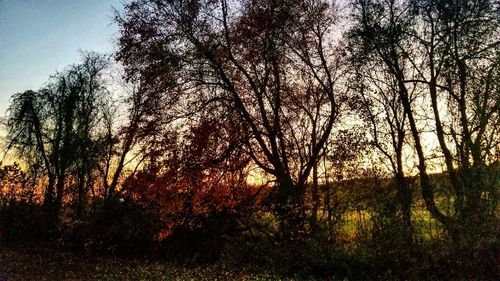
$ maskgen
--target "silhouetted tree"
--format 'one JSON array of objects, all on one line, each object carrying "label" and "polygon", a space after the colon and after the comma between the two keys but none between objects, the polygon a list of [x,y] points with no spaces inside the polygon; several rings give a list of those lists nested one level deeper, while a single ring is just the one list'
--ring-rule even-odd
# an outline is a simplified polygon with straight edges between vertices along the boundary
[{"label": "silhouetted tree", "polygon": [[[498,80],[492,78],[498,75],[499,26],[497,10],[497,4],[493,1],[356,1],[356,24],[352,31],[359,50],[369,60],[380,60],[396,82],[399,96],[407,118],[419,163],[418,165],[422,195],[428,209],[434,217],[444,224],[454,237],[458,237],[465,226],[469,224],[471,219],[477,222],[484,207],[490,208],[496,201],[496,192],[491,189],[494,185],[485,174],[487,163],[493,161],[492,157],[496,148],[491,139],[498,139],[498,132],[495,128],[498,123]],[[433,187],[428,172],[429,161],[422,143],[422,128],[415,116],[427,113],[419,110],[409,94],[409,85],[416,85],[421,93],[420,97],[424,102],[429,101],[432,112],[428,117],[434,125],[433,132],[437,138],[440,151],[452,189],[455,201],[453,214],[446,214],[439,209],[436,203]]]},{"label": "silhouetted tree", "polygon": [[[387,167],[392,174],[394,179],[394,185],[397,192],[397,197],[399,208],[400,217],[408,232],[411,230],[411,191],[405,174],[408,167],[408,151],[405,152],[405,146],[408,150],[407,141],[408,128],[407,118],[398,93],[398,86],[392,76],[387,70],[383,62],[378,60],[369,61],[362,58],[362,54],[354,52],[352,55],[352,60],[355,72],[352,78],[352,87],[358,95],[358,102],[356,106],[361,114],[361,116],[368,124],[370,139],[370,145],[376,149],[382,156],[380,166],[388,163]],[[416,87],[409,86],[410,90],[415,91]],[[412,99],[413,93],[410,93],[410,99]]]},{"label": "silhouetted tree", "polygon": [[[124,83],[122,88],[125,92],[123,103],[117,106],[111,106],[105,111],[104,122],[106,129],[106,133],[107,145],[105,151],[105,156],[100,168],[102,179],[103,195],[105,199],[112,199],[118,194],[117,189],[125,173],[128,166],[133,164],[137,169],[144,158],[144,150],[147,149],[145,141],[154,134],[153,131],[154,124],[161,123],[157,119],[150,123],[151,112],[154,112],[157,107],[155,100],[143,95],[140,89],[136,83]],[[117,111],[123,108],[126,115],[121,123]]]},{"label": "silhouetted tree", "polygon": [[200,111],[209,104],[215,104],[219,110],[232,109],[247,132],[245,149],[259,167],[276,178],[275,210],[280,218],[284,229],[303,229],[305,216],[304,201],[304,192],[312,170],[316,165],[335,124],[340,110],[340,91],[335,87],[340,74],[339,50],[333,46],[335,15],[334,7],[327,1],[164,1],[140,1],[128,3],[123,14],[116,17],[121,29],[118,58],[126,67],[129,77],[139,76],[148,94],[155,95],[161,94],[168,104],[175,103],[180,112]]},{"label": "silhouetted tree", "polygon": [[107,64],[106,58],[96,53],[84,53],[82,63],[70,67],[66,70],[53,76],[45,87],[38,91],[28,91],[14,95],[8,111],[8,119],[7,123],[9,147],[15,148],[21,158],[29,165],[40,167],[36,170],[42,171],[47,181],[44,193],[44,204],[50,212],[54,219],[57,219],[65,195],[70,190],[74,191],[77,212],[81,214],[89,188],[94,184],[93,175],[105,145],[101,125],[101,108],[110,94],[103,85],[103,71]]}]

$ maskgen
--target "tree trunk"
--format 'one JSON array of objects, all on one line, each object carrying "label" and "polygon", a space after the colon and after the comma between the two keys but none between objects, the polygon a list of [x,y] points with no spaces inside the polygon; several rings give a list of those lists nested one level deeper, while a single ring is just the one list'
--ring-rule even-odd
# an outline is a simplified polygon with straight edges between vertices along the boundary
[{"label": "tree trunk", "polygon": [[280,222],[280,232],[283,238],[296,238],[301,236],[305,233],[306,225],[306,215],[304,205],[304,189],[301,187],[294,184],[292,180],[286,177],[279,178],[278,187],[278,192],[274,205],[275,212]]},{"label": "tree trunk", "polygon": [[412,196],[411,191],[407,182],[407,181],[402,173],[398,173],[396,177],[397,191],[397,197],[399,202],[401,214],[401,218],[403,225],[404,231],[410,238],[412,234],[411,212]]},{"label": "tree trunk", "polygon": [[312,173],[313,179],[311,193],[312,207],[310,219],[311,229],[314,233],[317,230],[318,226],[318,211],[320,202],[319,197],[318,175],[318,168],[316,163],[313,167],[313,169]]},{"label": "tree trunk", "polygon": [[79,175],[78,186],[78,194],[76,210],[77,217],[82,218],[84,212],[86,200],[85,180],[85,175],[81,171]]},{"label": "tree trunk", "polygon": [[445,215],[437,208],[434,197],[434,192],[427,171],[425,155],[424,155],[419,133],[413,113],[408,95],[408,93],[404,84],[404,78],[401,73],[397,73],[397,77],[400,95],[405,114],[407,115],[410,126],[411,134],[415,144],[415,148],[418,158],[418,168],[420,176],[420,183],[422,196],[426,205],[426,207],[433,217],[445,225],[449,225],[450,221],[448,217]]}]

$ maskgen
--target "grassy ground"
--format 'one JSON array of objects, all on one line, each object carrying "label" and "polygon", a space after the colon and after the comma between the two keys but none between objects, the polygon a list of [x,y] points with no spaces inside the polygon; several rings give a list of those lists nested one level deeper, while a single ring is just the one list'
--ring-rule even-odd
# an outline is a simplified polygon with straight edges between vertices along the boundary
[{"label": "grassy ground", "polygon": [[35,280],[39,281],[80,280],[100,280],[104,281],[119,280],[129,281],[134,280],[248,280],[296,280],[288,278],[281,278],[265,273],[254,274],[244,269],[228,269],[224,265],[216,264],[208,266],[188,267],[162,262],[154,262],[127,260],[115,258],[96,258],[77,256],[70,253],[39,252],[35,253],[29,250],[23,250],[8,248],[0,246],[0,281],[12,281]]},{"label": "grassy ground", "polygon": [[[214,264],[192,267],[164,261],[157,261],[142,259],[135,260],[112,257],[94,257],[67,252],[44,249],[11,248],[0,245],[0,281],[49,281],[70,280],[74,281],[83,280],[87,281],[96,280],[108,281],[115,280],[131,281],[136,280],[252,280],[259,281],[302,280],[316,280],[314,278],[301,277],[279,276],[275,274],[286,274],[287,270],[266,266],[248,265],[248,255],[244,252],[244,247],[238,248],[247,259],[243,260],[244,267],[239,267],[235,265],[229,266],[221,261]],[[490,253],[485,256],[480,252],[474,257],[478,260],[473,266],[469,266],[470,257],[463,261],[461,256],[438,255],[432,260],[427,261],[425,258],[420,261],[409,260],[410,264],[398,262],[398,258],[378,261],[372,260],[375,264],[369,263],[365,264],[356,262],[352,260],[338,260],[338,270],[347,269],[346,273],[350,280],[393,280],[458,280],[462,281],[477,280],[498,280],[500,267],[498,262],[500,257]],[[284,260],[273,258],[277,261],[294,263],[290,268],[303,266],[302,262],[287,259],[283,256]],[[334,280],[326,267],[327,272],[324,278],[317,280]],[[315,265],[320,267],[313,270],[323,270],[321,262],[317,260]],[[363,258],[363,252],[359,252],[356,257]],[[322,255],[315,258],[322,259]]]}]

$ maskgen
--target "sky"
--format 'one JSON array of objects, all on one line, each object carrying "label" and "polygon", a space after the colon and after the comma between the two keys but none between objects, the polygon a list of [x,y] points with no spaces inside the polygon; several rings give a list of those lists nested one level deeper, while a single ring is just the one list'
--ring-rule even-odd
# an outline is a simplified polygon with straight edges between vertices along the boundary
[{"label": "sky", "polygon": [[49,76],[71,64],[79,61],[79,51],[93,51],[110,53],[115,49],[114,44],[118,30],[117,26],[113,21],[113,8],[121,9],[123,0],[0,0],[0,116],[4,115],[9,103],[9,99],[12,94],[30,89],[37,90],[48,80]]}]

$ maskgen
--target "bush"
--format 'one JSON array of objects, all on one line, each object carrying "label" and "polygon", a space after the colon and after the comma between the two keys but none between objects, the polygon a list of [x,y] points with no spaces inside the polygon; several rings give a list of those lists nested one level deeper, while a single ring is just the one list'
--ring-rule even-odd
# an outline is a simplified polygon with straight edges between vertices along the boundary
[{"label": "bush", "polygon": [[81,220],[77,220],[66,226],[67,230],[64,239],[70,248],[76,251],[83,251],[95,255],[145,256],[153,254],[155,243],[155,236],[159,232],[160,222],[156,213],[152,210],[137,205],[127,200],[112,200],[105,202],[97,202],[94,210],[90,212],[88,218]]},{"label": "bush", "polygon": [[222,212],[218,213],[214,213],[201,215],[196,220],[198,225],[193,225],[185,224],[177,226],[170,235],[161,241],[161,254],[178,262],[191,265],[216,262],[220,257],[225,246],[231,237],[237,233],[238,229],[236,217],[237,213]]},{"label": "bush", "polygon": [[12,245],[18,245],[22,244],[27,246],[38,245],[51,244],[56,242],[60,234],[59,230],[55,221],[51,220],[45,209],[39,205],[29,204],[22,202],[12,201],[0,208],[0,238],[1,242]]}]

